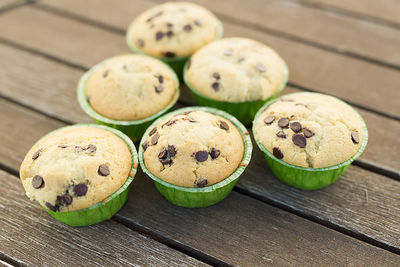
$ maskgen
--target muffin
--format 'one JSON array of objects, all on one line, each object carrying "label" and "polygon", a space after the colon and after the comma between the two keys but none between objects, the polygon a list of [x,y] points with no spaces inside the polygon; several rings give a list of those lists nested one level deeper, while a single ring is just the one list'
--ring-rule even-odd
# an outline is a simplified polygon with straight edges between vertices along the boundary
[{"label": "muffin", "polygon": [[181,72],[185,60],[201,47],[217,39],[221,38],[223,30],[221,22],[208,10],[195,4],[186,2],[168,2],[153,7],[145,11],[136,18],[130,25],[127,32],[126,39],[129,46],[133,51],[159,58],[166,61],[167,63],[171,63],[173,67],[177,67],[176,71],[179,73],[179,66]]},{"label": "muffin", "polygon": [[[368,136],[364,121],[354,109],[340,100],[331,96],[315,93],[302,92],[284,96],[262,108],[254,121],[253,130],[256,141],[264,152],[268,151],[266,156],[272,170],[277,177],[294,186],[306,189],[316,189],[327,185],[335,181],[354,159],[360,155],[366,144]],[[292,166],[296,169],[310,172],[305,178],[293,172],[293,176],[289,171],[284,177],[279,171],[288,166]],[[285,163],[279,167],[276,162]],[[335,170],[331,177],[329,170]]]},{"label": "muffin", "polygon": [[[127,197],[127,189],[135,174],[137,166],[136,151],[131,141],[120,132],[107,127],[86,125],[78,125],[59,129],[43,137],[29,150],[20,167],[20,177],[27,196],[32,200],[36,200],[39,204],[47,209],[51,215],[68,224],[75,225],[86,225],[99,222],[110,217],[122,207]],[[90,218],[77,218],[77,214],[81,215],[94,206],[98,206],[95,215]],[[114,208],[106,207],[108,201]],[[115,195],[110,198],[115,192],[122,196]],[[99,217],[103,212],[106,217]],[[123,187],[123,192],[118,192]]]},{"label": "muffin", "polygon": [[250,39],[233,37],[235,38],[226,38],[212,43],[200,49],[193,55],[184,72],[184,80],[192,92],[196,101],[200,105],[206,105],[216,107],[224,110],[235,116],[241,121],[246,124],[250,124],[253,119],[256,112],[264,103],[276,95],[286,84],[288,77],[288,71],[285,63],[281,57],[272,49],[259,42]]},{"label": "muffin", "polygon": [[[141,142],[140,153],[142,167],[149,176],[154,179],[158,187],[165,187],[160,190],[173,203],[182,206],[194,207],[211,205],[224,198],[230,191],[236,182],[238,177],[247,165],[251,155],[251,142],[246,129],[235,119],[224,112],[213,109],[189,107],[167,114],[155,122],[147,131]],[[172,191],[187,193],[186,199],[182,201],[171,196]],[[208,198],[206,192],[210,192],[215,195]],[[218,193],[216,189],[223,189],[223,194]],[[201,198],[201,202],[195,203]]]},{"label": "muffin", "polygon": [[82,77],[78,89],[78,98],[83,109],[96,121],[102,124],[108,125],[121,130],[126,133],[135,140],[140,138],[147,126],[157,117],[166,111],[175,104],[179,96],[179,83],[174,73],[167,65],[153,58],[141,55],[127,54],[111,58],[95,66]]}]

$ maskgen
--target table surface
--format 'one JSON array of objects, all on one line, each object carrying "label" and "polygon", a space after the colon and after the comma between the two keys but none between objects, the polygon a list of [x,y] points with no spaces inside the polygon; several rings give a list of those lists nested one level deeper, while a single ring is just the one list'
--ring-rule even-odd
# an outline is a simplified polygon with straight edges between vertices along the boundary
[{"label": "table surface", "polygon": [[[400,8],[398,0],[256,0],[194,1],[213,11],[224,23],[226,36],[243,36],[258,40],[276,49],[287,62],[290,69],[290,81],[283,93],[302,91],[318,91],[336,96],[355,106],[365,119],[369,129],[370,138],[366,151],[334,185],[318,191],[303,191],[286,186],[274,178],[263,159],[262,153],[255,147],[251,163],[230,195],[219,204],[203,209],[187,209],[173,206],[160,195],[149,178],[139,171],[133,183],[128,202],[112,219],[91,227],[72,228],[56,221],[26,197],[18,177],[19,166],[26,152],[37,139],[51,130],[73,123],[90,122],[76,102],[76,85],[81,75],[91,66],[112,55],[129,52],[123,36],[129,22],[142,11],[162,1],[147,0],[44,0],[40,1],[0,0],[0,139],[0,265],[69,266],[90,265],[213,266],[307,265],[400,266],[400,258]],[[187,88],[183,88],[179,106],[193,104]]]}]

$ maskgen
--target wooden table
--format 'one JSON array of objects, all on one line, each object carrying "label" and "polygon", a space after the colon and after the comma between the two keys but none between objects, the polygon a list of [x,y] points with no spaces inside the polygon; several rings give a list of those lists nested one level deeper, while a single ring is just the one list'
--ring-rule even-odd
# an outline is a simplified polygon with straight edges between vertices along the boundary
[{"label": "wooden table", "polygon": [[[33,143],[45,133],[67,124],[91,121],[78,107],[75,92],[78,79],[90,66],[112,55],[129,52],[123,37],[128,24],[139,13],[161,1],[129,0],[44,0],[40,1],[0,0],[0,252],[0,263],[7,265],[57,266],[62,265],[138,265],[167,266],[235,265],[248,266],[274,265],[341,266],[400,266],[400,14],[399,0],[255,0],[195,1],[213,11],[224,23],[226,36],[243,36],[253,38],[272,46],[283,56],[290,68],[290,83],[283,93],[298,91],[317,91],[337,96],[354,105],[367,122],[370,138],[366,151],[335,184],[322,190],[308,192],[288,187],[274,178],[263,159],[261,151],[255,146],[252,162],[229,197],[215,206],[201,209],[187,209],[173,206],[158,193],[150,179],[140,171],[134,180],[128,203],[109,221],[90,227],[72,228],[55,221],[36,204],[28,200],[18,179],[18,169],[23,157]],[[189,105],[193,103],[185,87],[179,105]]]}]

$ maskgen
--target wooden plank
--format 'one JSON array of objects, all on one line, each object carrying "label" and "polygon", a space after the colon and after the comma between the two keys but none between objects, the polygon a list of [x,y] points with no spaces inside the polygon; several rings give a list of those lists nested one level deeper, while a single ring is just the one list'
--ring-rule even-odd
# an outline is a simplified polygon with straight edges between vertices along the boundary
[{"label": "wooden plank", "polygon": [[0,12],[4,9],[6,9],[12,6],[14,6],[18,4],[20,4],[26,1],[22,0],[0,0]]},{"label": "wooden plank", "polygon": [[325,9],[329,9],[330,7],[339,8],[340,10],[344,10],[371,17],[380,19],[384,21],[394,22],[395,23],[400,24],[400,11],[399,4],[398,0],[382,0],[378,1],[374,0],[350,1],[346,0],[300,0],[301,2],[315,4],[320,7]]},{"label": "wooden plank", "polygon": [[0,253],[5,254],[10,258],[24,265],[39,266],[113,266],[117,265],[130,266],[205,266],[207,265],[140,234],[122,225],[112,221],[106,221],[98,225],[87,227],[70,227],[54,220],[38,205],[27,198],[19,180],[0,169],[0,181],[2,185],[0,189],[0,235]]},{"label": "wooden plank", "polygon": [[[75,123],[90,122],[90,118],[80,109],[76,99],[76,86],[77,82],[84,71],[66,66],[58,62],[52,61],[46,58],[4,45],[0,44],[0,77],[0,94],[8,98],[34,108],[52,116],[60,118],[65,121],[70,121]],[[387,169],[391,169],[400,175],[400,154],[396,152],[400,149],[400,144],[397,137],[397,133],[400,132],[400,122],[386,118],[364,110],[358,109],[358,110],[364,118],[369,128],[370,140],[366,150],[360,159],[364,160]],[[187,104],[194,103],[187,88],[181,87],[181,100]],[[285,94],[300,91],[290,86],[282,92]]]},{"label": "wooden plank", "polygon": [[25,6],[0,15],[0,31],[2,36],[9,40],[17,42],[32,49],[40,51],[45,51],[52,56],[56,56],[78,65],[82,65],[88,67],[97,63],[108,57],[118,54],[129,52],[123,36],[112,32],[106,31],[75,21],[54,15],[26,6]]},{"label": "wooden plank", "polygon": [[91,120],[81,109],[76,99],[76,88],[79,80],[84,71],[67,66],[36,55],[0,44],[0,74],[0,94],[38,110],[46,113],[50,111],[51,115],[66,120],[72,121],[79,123],[91,122]]},{"label": "wooden plank", "polygon": [[[290,77],[290,82],[299,86],[341,97],[353,103],[370,108],[400,119],[400,107],[397,102],[400,96],[397,84],[400,84],[400,72],[384,67],[313,47],[233,24],[224,21],[226,36],[242,36],[257,39],[275,48],[288,63],[291,72]],[[111,33],[71,20],[28,7],[24,7],[0,16],[0,34],[5,38],[62,58],[66,60],[72,60],[84,65],[89,65],[94,61],[99,61],[99,57],[107,57],[105,53],[99,55],[96,51],[88,53],[92,47],[96,47],[100,40],[107,40]],[[123,11],[129,8],[119,5],[113,5],[114,11],[108,10],[110,16],[100,17],[104,12],[99,14],[98,20],[108,22],[113,20],[114,15],[121,17],[129,13]],[[25,43],[26,37],[25,33],[27,24],[41,32],[41,38],[32,38],[29,43]],[[89,36],[82,42],[77,42],[83,49],[70,53],[70,40],[82,39],[81,36]],[[76,8],[76,14],[83,16],[87,15],[85,11],[90,8],[84,5],[88,1],[80,1],[82,8]],[[137,0],[135,4],[135,10],[143,10],[148,7],[149,3]],[[113,34],[115,40],[113,45],[123,46],[123,35]],[[51,25],[62,23],[63,30],[69,33],[64,35],[63,31],[55,31]],[[112,39],[106,44],[109,50],[121,50],[122,48],[113,47]],[[10,23],[13,27],[6,27]],[[360,93],[361,90],[369,93]],[[129,15],[129,20],[134,16]],[[90,59],[96,56],[96,60]],[[45,46],[44,43],[51,43]]]},{"label": "wooden plank", "polygon": [[[204,253],[234,265],[258,266],[262,264],[322,266],[334,262],[338,265],[352,265],[379,264],[383,266],[394,266],[400,260],[400,256],[373,246],[256,200],[234,192],[224,201],[212,207],[201,209],[188,209],[174,206],[165,200],[157,191],[149,178],[140,171],[135,178],[127,205],[113,218],[120,222],[160,238],[188,247],[192,251]],[[88,231],[84,244],[88,242],[96,244],[110,240],[120,243],[120,247],[130,247],[133,251],[137,246],[126,244],[115,236],[103,235],[98,229],[104,226],[111,227],[109,221],[93,228],[68,228],[66,234],[54,236],[54,229],[61,225],[53,220],[34,204],[29,202],[23,195],[21,186],[16,178],[7,178],[0,192],[0,203],[10,203],[0,208],[13,207],[11,213],[13,218],[28,217],[33,218],[39,234],[32,235],[27,225],[20,228],[27,230],[22,232],[29,239],[45,235],[46,240],[60,237],[62,241],[60,246],[69,250],[80,251],[73,247],[77,242],[70,244],[67,240],[74,236],[82,237],[82,231]],[[45,131],[40,122],[26,129],[18,117],[15,117],[13,127],[25,132],[32,140],[26,141],[20,146],[16,146],[12,152],[21,158],[35,139],[29,132],[40,133]],[[0,106],[6,106],[9,114],[15,114],[24,109],[13,104],[0,103]],[[44,116],[28,112],[24,115],[33,122]],[[0,161],[4,164],[16,164],[7,160],[7,156],[0,150]],[[2,138],[5,132],[0,132],[1,146],[5,145]],[[89,238],[94,234],[99,240]],[[125,255],[129,255],[130,250],[124,250]],[[14,137],[14,143],[22,141]],[[19,165],[11,165],[9,167],[15,169]],[[7,232],[0,231],[9,239]],[[130,242],[136,242],[130,238],[126,238]],[[38,248],[30,244],[31,249]],[[13,252],[7,250],[6,255]],[[40,258],[37,251],[35,257]],[[14,204],[13,199],[18,199]],[[28,208],[28,213],[23,211]],[[30,216],[29,212],[35,212]],[[49,253],[52,257],[55,253]],[[137,253],[148,253],[139,251]],[[64,253],[68,257],[69,253]]]}]

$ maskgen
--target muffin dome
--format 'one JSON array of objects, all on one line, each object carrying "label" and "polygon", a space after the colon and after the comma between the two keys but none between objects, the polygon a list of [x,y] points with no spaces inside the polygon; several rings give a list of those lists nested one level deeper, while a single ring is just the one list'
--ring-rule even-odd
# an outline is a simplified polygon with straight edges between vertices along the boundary
[{"label": "muffin dome", "polygon": [[363,128],[361,118],[351,107],[337,98],[321,94],[313,93],[303,92],[288,95],[281,98],[267,107],[254,123],[254,133],[256,141],[260,142],[263,146],[277,158],[282,160],[290,164],[302,167],[321,168],[336,165],[346,161],[356,154],[363,141]]},{"label": "muffin dome", "polygon": [[85,87],[85,92],[89,103],[96,112],[105,117],[111,119],[125,121],[139,120],[155,114],[163,109],[174,100],[178,90],[179,83],[175,74],[170,68],[163,63],[150,57],[139,55],[128,54],[111,58],[101,63],[94,68],[87,81]]},{"label": "muffin dome", "polygon": [[287,77],[287,69],[285,63],[275,51],[259,42],[250,39],[242,38],[224,38],[224,39],[214,42],[198,50],[191,58],[185,77],[189,86],[205,96],[219,101],[236,102],[240,102],[260,100],[265,100],[275,94]]},{"label": "muffin dome", "polygon": [[53,211],[72,211],[87,208],[98,202],[102,201],[115,192],[126,182],[132,167],[132,156],[126,143],[121,139],[109,131],[88,126],[65,128],[54,132],[40,140],[30,149],[21,165],[20,172],[21,181],[28,197],[32,200],[36,200],[42,205]]},{"label": "muffin dome", "polygon": [[157,124],[142,143],[144,164],[151,173],[161,179],[171,184],[186,187],[202,187],[212,185],[221,181],[230,176],[238,167],[242,160],[244,152],[244,144],[240,133],[236,127],[228,120],[208,112],[200,111],[188,111],[181,114],[169,117]]},{"label": "muffin dome", "polygon": [[149,9],[137,17],[130,25],[127,34],[127,41],[133,43],[136,48],[148,55],[165,58],[186,57],[192,54],[201,47],[215,40],[222,30],[221,22],[208,10],[200,6],[191,3],[183,2],[168,2]]}]

